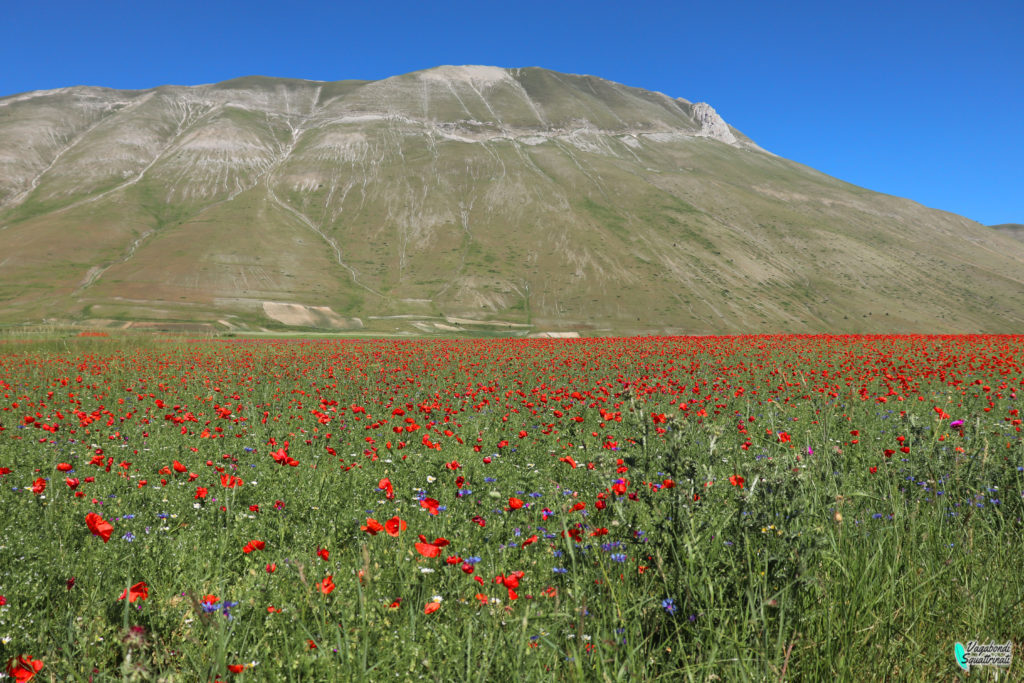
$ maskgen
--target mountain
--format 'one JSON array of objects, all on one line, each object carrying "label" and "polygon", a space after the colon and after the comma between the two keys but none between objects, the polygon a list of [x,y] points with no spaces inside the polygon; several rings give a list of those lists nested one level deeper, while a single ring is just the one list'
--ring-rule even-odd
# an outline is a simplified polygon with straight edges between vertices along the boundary
[{"label": "mountain", "polygon": [[711,106],[594,78],[531,68],[445,66],[377,81],[320,82],[254,77],[195,87],[164,86],[138,92],[79,86],[0,98],[0,323],[52,321],[103,326],[192,324],[220,330],[293,329],[361,330],[367,333],[477,332],[594,334],[784,332],[1020,332],[1024,323],[1024,242],[965,218],[848,184],[765,151],[722,119]]}]

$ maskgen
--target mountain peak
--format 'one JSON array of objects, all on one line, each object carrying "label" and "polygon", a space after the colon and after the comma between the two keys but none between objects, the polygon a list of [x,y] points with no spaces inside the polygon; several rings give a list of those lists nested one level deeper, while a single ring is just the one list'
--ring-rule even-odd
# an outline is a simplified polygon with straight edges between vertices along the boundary
[{"label": "mountain peak", "polygon": [[458,82],[476,85],[492,85],[505,81],[512,80],[508,70],[500,67],[479,65],[444,65],[417,72],[417,74],[422,80],[446,83]]}]

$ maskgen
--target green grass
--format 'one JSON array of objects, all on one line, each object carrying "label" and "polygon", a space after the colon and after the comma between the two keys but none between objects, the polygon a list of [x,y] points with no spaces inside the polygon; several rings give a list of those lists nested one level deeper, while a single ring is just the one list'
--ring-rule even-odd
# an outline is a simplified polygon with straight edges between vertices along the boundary
[{"label": "green grass", "polygon": [[[10,333],[0,344],[0,468],[0,506],[0,661],[26,653],[44,661],[41,680],[473,680],[966,680],[952,658],[954,641],[1024,641],[1024,597],[1019,588],[1024,449],[1013,422],[1022,338],[676,338],[565,342],[329,340],[202,342],[144,337],[47,339]],[[383,522],[395,514],[409,523],[399,537],[361,532],[369,516]],[[418,534],[452,541],[436,558],[423,557],[413,547]],[[91,535],[84,521],[94,511],[115,527],[108,544]],[[1011,670],[975,667],[969,680],[1021,675],[1019,652]],[[269,454],[286,441],[298,467],[279,466]],[[117,595],[143,580],[149,597],[130,604]],[[515,600],[494,577],[522,570]],[[962,435],[932,409],[936,406],[965,421]],[[432,517],[416,496],[431,496],[447,509]],[[908,382],[887,399],[885,372]],[[377,485],[385,476],[395,485],[393,501]],[[39,476],[49,481],[42,495],[28,490]],[[316,587],[328,575],[337,587],[327,595]],[[245,484],[226,489],[221,476],[239,476]],[[176,460],[197,476],[164,470]],[[242,552],[253,538],[266,542],[264,550]],[[423,613],[435,595],[443,598],[435,614]],[[205,595],[217,595],[219,608],[204,610]],[[63,478],[79,477],[78,498]],[[460,566],[470,557],[479,558],[469,575]],[[959,382],[939,381],[935,365]],[[243,674],[228,674],[227,665],[247,665]],[[31,425],[59,424],[52,433]],[[420,443],[425,433],[441,450]],[[511,510],[510,496],[528,504]]]}]

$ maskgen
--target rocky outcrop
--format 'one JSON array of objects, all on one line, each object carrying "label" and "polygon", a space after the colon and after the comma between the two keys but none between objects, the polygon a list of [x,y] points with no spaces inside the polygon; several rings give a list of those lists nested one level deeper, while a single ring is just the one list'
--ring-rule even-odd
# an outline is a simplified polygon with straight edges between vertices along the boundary
[{"label": "rocky outcrop", "polygon": [[693,105],[692,109],[694,118],[700,126],[700,136],[713,138],[734,146],[738,141],[728,125],[712,106],[703,102],[698,102]]}]

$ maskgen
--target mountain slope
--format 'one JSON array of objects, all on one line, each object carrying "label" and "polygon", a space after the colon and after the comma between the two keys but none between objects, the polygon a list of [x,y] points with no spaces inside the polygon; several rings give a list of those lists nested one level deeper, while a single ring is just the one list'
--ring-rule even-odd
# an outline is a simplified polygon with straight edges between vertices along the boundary
[{"label": "mountain slope", "polygon": [[991,227],[1001,233],[1011,237],[1019,241],[1024,241],[1024,224],[999,224]]},{"label": "mountain slope", "polygon": [[1024,243],[967,219],[853,186],[766,152],[721,119],[710,106],[597,79],[530,68],[442,67],[377,81],[312,82],[255,77],[196,87],[166,86],[144,91],[73,88],[0,97],[0,323],[48,319],[112,324],[116,321],[200,321],[224,329],[289,325],[391,332],[498,329],[505,332],[688,333],[780,331],[1020,331],[1024,321]]}]

